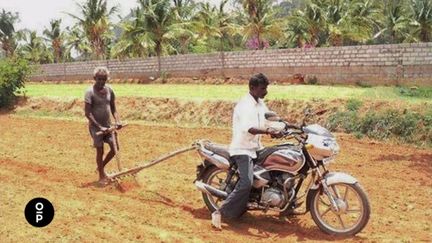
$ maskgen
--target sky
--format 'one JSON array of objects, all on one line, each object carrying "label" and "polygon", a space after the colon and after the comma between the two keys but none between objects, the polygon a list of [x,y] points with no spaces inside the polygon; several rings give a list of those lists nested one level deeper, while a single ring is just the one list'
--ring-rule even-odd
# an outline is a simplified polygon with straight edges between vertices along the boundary
[{"label": "sky", "polygon": [[[71,25],[75,22],[73,18],[67,15],[65,12],[75,14],[79,16],[79,8],[76,3],[82,4],[86,0],[0,0],[0,10],[4,9],[11,12],[19,12],[20,22],[15,26],[16,30],[25,29],[36,30],[40,35],[46,27],[49,27],[50,20],[60,18],[62,19],[62,23],[61,28],[63,29],[67,26]],[[130,9],[137,6],[137,0],[108,0],[108,7],[118,5],[120,11],[115,15],[126,16],[130,11]],[[220,0],[204,0],[215,4],[220,2]],[[114,16],[113,21],[118,22],[119,18],[115,17]]]}]

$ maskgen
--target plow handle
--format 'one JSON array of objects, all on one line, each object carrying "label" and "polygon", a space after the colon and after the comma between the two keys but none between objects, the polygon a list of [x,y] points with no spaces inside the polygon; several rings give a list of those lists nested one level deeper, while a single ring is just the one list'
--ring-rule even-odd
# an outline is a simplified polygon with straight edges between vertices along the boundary
[{"label": "plow handle", "polygon": [[[113,126],[112,126],[105,131],[100,131],[96,132],[96,135],[100,136],[101,135],[111,133],[118,130],[116,125],[115,125]],[[121,125],[123,126],[121,127],[125,127],[129,124],[126,123]]]}]

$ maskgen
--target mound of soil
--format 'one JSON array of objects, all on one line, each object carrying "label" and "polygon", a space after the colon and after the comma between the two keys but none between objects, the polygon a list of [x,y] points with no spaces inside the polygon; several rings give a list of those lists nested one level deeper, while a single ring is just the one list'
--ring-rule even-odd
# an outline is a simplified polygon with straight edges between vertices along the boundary
[{"label": "mound of soil", "polygon": [[[192,101],[168,98],[122,97],[117,98],[117,108],[123,120],[134,120],[182,125],[212,126],[231,127],[232,116],[232,112],[235,105],[234,101]],[[301,122],[304,116],[304,109],[310,109],[316,112],[321,110],[321,114],[314,117],[314,122],[325,124],[328,117],[339,110],[343,110],[347,101],[339,99],[331,100],[324,100],[318,99],[305,101],[301,100],[271,100],[266,102],[269,109],[273,110],[286,120],[295,123]],[[83,109],[84,105],[83,100],[77,99],[68,99],[42,98],[41,97],[21,99],[14,112],[27,114],[38,113],[57,116],[62,115],[77,117],[84,117],[84,113]],[[377,101],[373,102],[364,102],[359,112],[364,114],[368,111],[374,111],[383,110],[391,108],[403,110],[406,109],[422,112],[424,105],[410,105],[406,103]]]}]

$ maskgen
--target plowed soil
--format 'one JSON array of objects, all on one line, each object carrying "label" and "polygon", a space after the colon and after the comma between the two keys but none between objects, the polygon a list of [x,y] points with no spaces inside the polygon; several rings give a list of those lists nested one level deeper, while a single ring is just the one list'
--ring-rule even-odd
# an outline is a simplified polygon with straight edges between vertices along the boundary
[{"label": "plowed soil", "polygon": [[[407,242],[432,241],[432,151],[399,145],[387,144],[365,139],[359,140],[344,134],[337,134],[341,147],[341,154],[330,168],[335,171],[343,171],[357,177],[370,198],[372,213],[369,223],[363,231],[354,237],[342,239],[330,236],[320,231],[308,214],[282,220],[274,213],[248,212],[239,220],[223,225],[223,231],[214,231],[210,225],[210,215],[193,183],[196,165],[201,161],[194,151],[189,152],[147,169],[138,174],[136,183],[132,178],[122,181],[123,192],[114,186],[96,187],[95,155],[85,122],[25,118],[0,114],[0,199],[0,237],[2,242],[47,241],[122,242],[126,241],[165,242],[179,241],[184,242],[239,242],[272,241],[281,242],[314,241],[383,242]],[[230,129],[185,128],[160,126],[130,125],[120,132],[121,153],[122,165],[129,167],[138,162],[144,162],[176,149],[190,145],[196,138],[207,138],[220,143],[227,143],[230,138]],[[28,201],[36,197],[45,197],[53,203],[55,210],[54,220],[46,228],[36,228],[28,224],[24,217],[24,209]],[[112,160],[107,170],[114,170],[116,162]]]}]

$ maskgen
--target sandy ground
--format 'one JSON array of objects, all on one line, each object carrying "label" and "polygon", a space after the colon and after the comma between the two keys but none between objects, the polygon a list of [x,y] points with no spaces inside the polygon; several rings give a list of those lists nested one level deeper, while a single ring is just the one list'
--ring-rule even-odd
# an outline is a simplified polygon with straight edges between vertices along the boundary
[{"label": "sandy ground", "polygon": [[[200,194],[193,185],[196,165],[201,161],[195,152],[181,155],[143,171],[137,177],[139,184],[128,178],[122,184],[125,190],[121,192],[113,186],[102,188],[94,186],[97,175],[95,171],[94,152],[85,122],[26,118],[0,114],[0,199],[0,237],[2,242],[44,241],[117,242],[123,241],[166,242],[250,242],[261,241],[275,242],[318,241],[379,242],[432,242],[432,150],[382,143],[366,139],[358,140],[343,134],[338,135],[342,151],[336,162],[330,168],[336,171],[343,171],[357,177],[369,195],[372,210],[371,219],[365,229],[355,237],[343,239],[334,238],[321,232],[308,214],[291,218],[287,221],[280,220],[274,213],[264,214],[260,212],[247,213],[242,219],[230,224],[224,224],[224,230],[220,232],[213,230],[210,225],[210,215],[205,207]],[[160,126],[131,125],[120,132],[122,165],[128,166],[145,161],[190,144],[197,138],[207,138],[220,143],[228,143],[231,132],[227,129],[183,128]],[[51,224],[43,228],[36,228],[28,224],[24,217],[24,207],[34,197],[44,197],[51,201],[55,208],[55,216]],[[108,166],[108,170],[115,170],[115,161]]]}]

